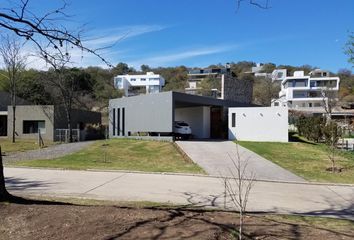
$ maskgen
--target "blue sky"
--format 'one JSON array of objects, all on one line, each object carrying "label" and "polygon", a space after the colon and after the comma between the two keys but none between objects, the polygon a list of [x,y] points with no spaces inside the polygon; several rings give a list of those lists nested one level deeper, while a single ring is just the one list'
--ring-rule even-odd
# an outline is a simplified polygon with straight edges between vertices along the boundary
[{"label": "blue sky", "polygon": [[[257,62],[273,62],[277,64],[301,65],[308,64],[337,72],[339,68],[351,68],[343,51],[343,47],[348,37],[348,31],[354,31],[354,0],[270,0],[270,9],[264,10],[251,6],[244,2],[237,11],[235,0],[111,0],[71,0],[69,8],[69,12],[73,14],[72,28],[85,23],[85,32],[86,44],[94,48],[109,45],[116,43],[113,47],[105,50],[101,53],[114,64],[125,62],[137,68],[142,64],[147,64],[151,66],[175,66],[179,65],[194,66],[206,66],[212,64],[241,61],[245,60]],[[85,55],[84,60],[80,60],[78,64],[85,66],[90,65],[101,65],[98,59]],[[42,7],[48,8],[48,1],[43,1]]]}]

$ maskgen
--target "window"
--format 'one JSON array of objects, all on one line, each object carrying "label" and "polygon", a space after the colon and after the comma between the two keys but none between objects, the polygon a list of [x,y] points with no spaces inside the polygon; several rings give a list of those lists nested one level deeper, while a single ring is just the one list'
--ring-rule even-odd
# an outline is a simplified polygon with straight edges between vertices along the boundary
[{"label": "window", "polygon": [[136,78],[131,78],[131,81],[136,81]]},{"label": "window", "polygon": [[236,127],[236,113],[232,113],[232,127]]},{"label": "window", "polygon": [[275,102],[274,105],[275,106],[279,106],[279,102]]},{"label": "window", "polygon": [[45,121],[23,121],[23,134],[32,134],[40,132],[41,134],[45,134],[46,132],[45,125]]},{"label": "window", "polygon": [[115,80],[115,84],[116,88],[121,89],[123,88],[123,79],[121,78],[116,78]]},{"label": "window", "polygon": [[112,132],[113,130],[113,136],[117,135],[116,134],[116,110],[117,109],[113,108],[113,125],[112,123],[113,127]]},{"label": "window", "polygon": [[156,93],[160,92],[160,86],[158,85],[151,85],[150,87],[149,85],[148,92],[151,93]]},{"label": "window", "polygon": [[141,81],[146,81],[146,78],[141,78]]}]

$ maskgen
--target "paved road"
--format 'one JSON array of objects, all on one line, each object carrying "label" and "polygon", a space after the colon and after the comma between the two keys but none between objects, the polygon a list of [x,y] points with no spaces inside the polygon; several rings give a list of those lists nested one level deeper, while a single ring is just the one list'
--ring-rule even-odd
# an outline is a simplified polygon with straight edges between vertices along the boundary
[{"label": "paved road", "polygon": [[47,147],[47,148],[40,149],[27,151],[25,152],[11,153],[7,156],[3,156],[4,164],[9,163],[21,160],[45,159],[51,159],[67,155],[78,151],[88,146],[94,142],[95,141],[84,141],[82,142],[68,143],[55,145]]},{"label": "paved road", "polygon": [[[70,171],[58,170],[46,170],[19,168],[5,168],[5,173],[8,189],[15,194],[28,194],[67,197],[76,197],[123,201],[150,201],[163,203],[184,204],[209,207],[224,208],[224,183],[220,178],[210,177],[161,174],[127,173],[123,172]],[[339,217],[354,220],[354,186],[338,186],[257,181],[252,189],[249,201],[249,211],[262,211],[278,213],[291,213]],[[232,205],[226,197],[226,208],[230,209]]]},{"label": "paved road", "polygon": [[[231,141],[176,141],[179,147],[195,162],[205,170],[208,174],[216,176],[232,176],[229,169],[234,170],[235,168],[230,157],[236,160],[237,151],[236,148],[237,145]],[[248,173],[247,174],[249,177],[254,172],[256,179],[263,180],[297,181],[304,182],[304,179],[286,170],[266,159],[249,150],[238,145],[238,151],[243,165],[246,161]]]}]

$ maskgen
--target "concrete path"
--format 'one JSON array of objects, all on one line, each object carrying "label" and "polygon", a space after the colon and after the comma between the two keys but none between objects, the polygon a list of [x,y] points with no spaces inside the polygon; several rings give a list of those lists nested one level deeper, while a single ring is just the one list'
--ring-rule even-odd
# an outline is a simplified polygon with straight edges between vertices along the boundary
[{"label": "concrete path", "polygon": [[[236,160],[237,151],[236,147],[237,145],[231,141],[175,141],[178,145],[191,159],[205,170],[209,174],[215,176],[232,176],[230,170],[234,171],[235,168],[230,157]],[[268,160],[245,148],[239,145],[238,146],[238,151],[242,162],[241,165],[247,162],[247,177],[254,173],[256,179],[263,180],[297,181],[304,182],[304,179],[284,169]]]},{"label": "concrete path", "polygon": [[68,143],[55,145],[47,147],[42,149],[32,150],[24,152],[13,153],[9,153],[9,155],[3,156],[4,164],[22,160],[45,159],[50,159],[64,156],[78,151],[88,146],[94,142],[95,141],[84,141],[82,142]]},{"label": "concrete path", "polygon": [[[224,180],[215,177],[157,174],[113,172],[46,170],[19,168],[5,168],[5,174],[7,186],[10,192],[14,194],[41,195],[63,197],[77,197],[95,199],[123,201],[147,201],[209,207],[224,208],[224,199],[226,200],[226,208],[231,209],[233,205],[229,202],[229,197],[224,198]],[[248,211],[255,211],[281,213],[302,214],[337,217],[354,220],[354,186],[342,186],[309,184],[256,181],[249,198]]]}]

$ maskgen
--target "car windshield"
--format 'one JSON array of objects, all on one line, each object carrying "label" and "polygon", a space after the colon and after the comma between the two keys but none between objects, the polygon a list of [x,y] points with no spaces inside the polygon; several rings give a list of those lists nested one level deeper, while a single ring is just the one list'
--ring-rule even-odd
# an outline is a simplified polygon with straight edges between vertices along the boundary
[{"label": "car windshield", "polygon": [[183,126],[189,126],[187,123],[179,122],[177,123],[176,124],[176,125]]}]

